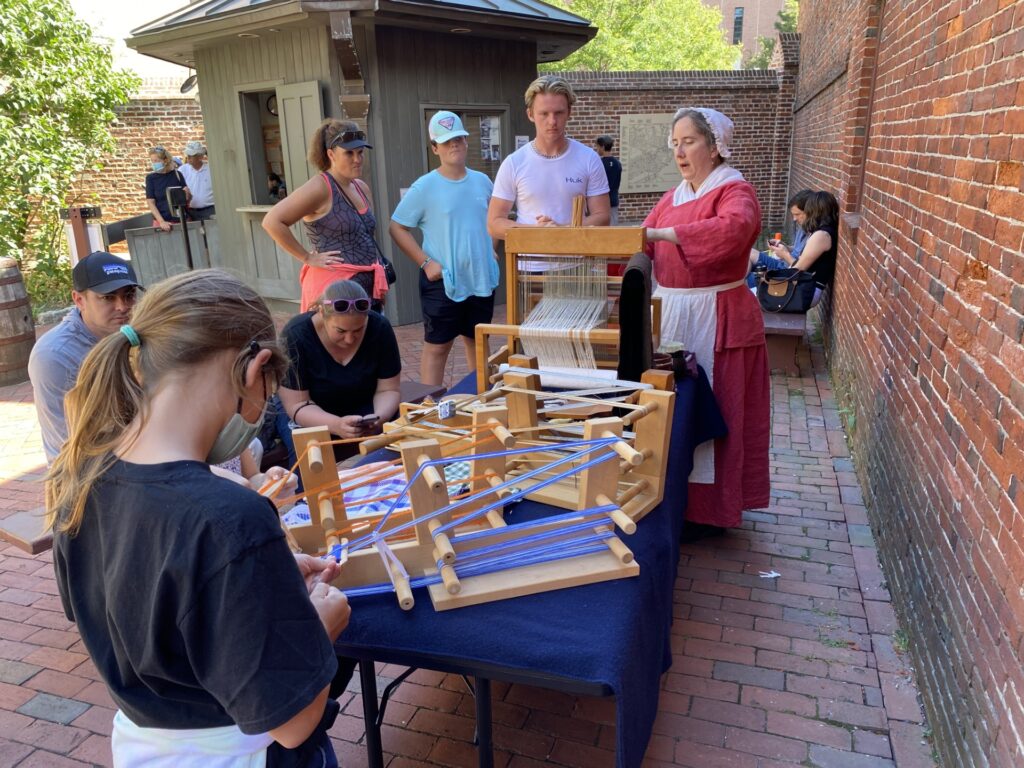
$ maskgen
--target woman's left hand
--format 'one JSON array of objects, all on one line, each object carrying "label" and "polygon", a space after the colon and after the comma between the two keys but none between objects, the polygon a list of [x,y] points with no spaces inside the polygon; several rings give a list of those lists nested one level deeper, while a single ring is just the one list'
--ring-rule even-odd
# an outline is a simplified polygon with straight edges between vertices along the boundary
[{"label": "woman's left hand", "polygon": [[342,569],[334,559],[323,559],[304,554],[296,554],[295,558],[301,574],[306,584],[307,591],[311,591],[319,583],[328,583],[337,577]]}]

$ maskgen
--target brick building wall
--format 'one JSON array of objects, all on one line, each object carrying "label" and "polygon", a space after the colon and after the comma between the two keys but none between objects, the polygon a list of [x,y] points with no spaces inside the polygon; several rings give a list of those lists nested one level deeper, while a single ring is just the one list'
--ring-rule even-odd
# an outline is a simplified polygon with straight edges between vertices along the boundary
[{"label": "brick building wall", "polygon": [[[732,162],[755,187],[763,210],[763,229],[778,228],[783,220],[792,120],[792,99],[795,86],[797,48],[780,46],[778,62],[780,69],[759,70],[688,72],[575,72],[561,73],[572,85],[578,97],[568,129],[570,135],[591,146],[598,135],[608,134],[616,141],[616,155],[620,146],[620,116],[627,114],[672,113],[682,106],[703,106],[718,109],[735,122]],[[663,193],[620,194],[620,224],[640,223]],[[666,148],[663,156],[667,166],[673,163],[670,151]]]},{"label": "brick building wall", "polygon": [[184,145],[191,140],[204,141],[205,136],[200,106],[195,91],[183,96],[178,89],[179,83],[147,80],[138,93],[130,102],[117,110],[117,120],[110,130],[118,145],[116,152],[103,159],[104,167],[100,172],[86,174],[78,188],[79,200],[101,205],[103,212],[103,222],[112,222],[147,212],[145,197],[145,177],[151,171],[148,150],[155,145],[164,145],[173,155],[184,159]]},{"label": "brick building wall", "polygon": [[864,0],[805,0],[801,5],[802,44],[790,189],[806,186],[836,190],[844,210],[831,321],[830,358],[835,389],[848,414],[847,424],[890,589],[909,639],[936,746],[945,766],[1024,766],[1024,490],[1024,177],[1024,4],[1018,0],[887,2]]}]

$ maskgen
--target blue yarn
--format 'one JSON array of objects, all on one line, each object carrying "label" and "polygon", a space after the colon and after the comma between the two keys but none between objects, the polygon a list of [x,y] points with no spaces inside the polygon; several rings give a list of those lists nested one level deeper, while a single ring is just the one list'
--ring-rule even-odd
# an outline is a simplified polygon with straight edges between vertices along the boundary
[{"label": "blue yarn", "polygon": [[[482,516],[492,510],[523,498],[541,488],[545,487],[582,470],[617,457],[613,450],[608,453],[584,463],[577,467],[544,479],[529,488],[518,490],[459,519],[438,527],[433,533],[444,532]],[[441,515],[474,503],[476,499],[470,497],[450,504],[423,517],[413,519],[390,529],[383,535],[390,536],[408,529]],[[506,481],[489,490],[495,492],[511,488],[516,484],[534,477],[550,469],[575,460],[579,454],[575,453],[549,464],[542,466]],[[349,552],[356,551],[382,538],[379,525],[373,532],[349,544]],[[587,447],[582,453],[586,454],[616,442],[618,438],[607,438],[598,440],[582,441]],[[434,460],[421,466],[407,485],[406,490],[419,476],[426,466],[443,463],[447,460]],[[499,456],[511,453],[535,452],[535,448],[495,454]],[[387,519],[382,517],[381,525]]]}]

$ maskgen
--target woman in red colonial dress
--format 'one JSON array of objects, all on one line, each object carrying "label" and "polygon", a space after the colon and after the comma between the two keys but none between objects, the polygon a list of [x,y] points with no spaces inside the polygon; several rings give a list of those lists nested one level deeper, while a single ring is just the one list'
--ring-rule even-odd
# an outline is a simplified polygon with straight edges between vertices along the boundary
[{"label": "woman in red colonial dress", "polygon": [[713,109],[680,109],[674,117],[668,142],[683,181],[664,195],[644,221],[657,287],[653,295],[662,297],[661,344],[674,342],[693,352],[708,376],[728,428],[728,436],[698,446],[690,479],[684,541],[691,541],[740,526],[742,511],[769,505],[770,380],[761,308],[746,284],[750,250],[761,229],[761,212],[753,187],[728,162],[733,126],[731,119]]}]

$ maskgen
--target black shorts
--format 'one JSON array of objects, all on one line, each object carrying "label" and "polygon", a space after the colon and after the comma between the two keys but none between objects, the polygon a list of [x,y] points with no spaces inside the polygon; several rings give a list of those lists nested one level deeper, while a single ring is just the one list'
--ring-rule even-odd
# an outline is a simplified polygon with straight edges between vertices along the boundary
[{"label": "black shorts", "polygon": [[419,277],[419,286],[425,331],[424,336],[425,342],[435,344],[446,344],[458,336],[475,337],[475,326],[479,323],[489,323],[493,318],[494,295],[487,297],[470,296],[460,302],[453,301],[446,295],[443,280],[429,281],[421,269]]}]

